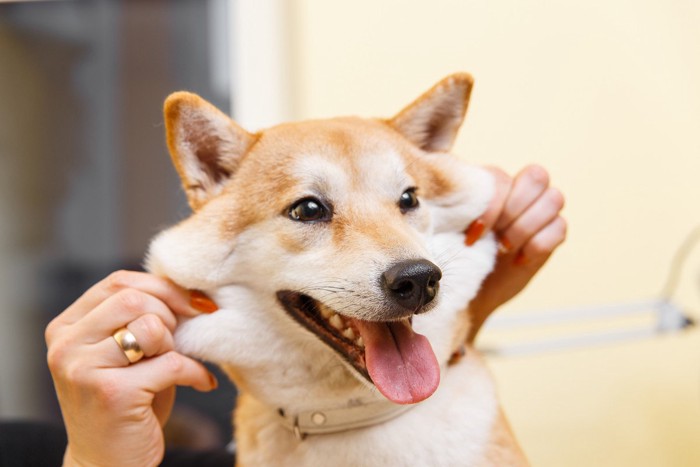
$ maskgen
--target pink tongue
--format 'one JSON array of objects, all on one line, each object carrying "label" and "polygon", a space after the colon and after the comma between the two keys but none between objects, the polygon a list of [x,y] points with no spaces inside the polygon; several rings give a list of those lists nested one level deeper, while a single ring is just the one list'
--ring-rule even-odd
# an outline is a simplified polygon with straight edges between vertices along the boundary
[{"label": "pink tongue", "polygon": [[380,323],[356,320],[355,323],[364,341],[366,365],[372,381],[382,394],[390,400],[399,404],[417,403],[431,396],[437,388],[440,380],[440,368],[431,346],[426,337],[414,332],[408,320],[389,323]]}]

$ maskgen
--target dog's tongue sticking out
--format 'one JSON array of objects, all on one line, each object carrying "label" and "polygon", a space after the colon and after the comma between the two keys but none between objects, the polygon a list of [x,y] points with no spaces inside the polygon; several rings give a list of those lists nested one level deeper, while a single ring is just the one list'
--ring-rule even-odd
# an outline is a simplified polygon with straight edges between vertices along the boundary
[{"label": "dog's tongue sticking out", "polygon": [[365,343],[365,359],[368,372],[374,384],[385,397],[398,404],[407,404],[420,402],[433,394],[438,386],[440,378],[439,364],[427,338],[414,332],[409,321],[405,319],[397,322],[384,323],[363,321],[354,321]]}]

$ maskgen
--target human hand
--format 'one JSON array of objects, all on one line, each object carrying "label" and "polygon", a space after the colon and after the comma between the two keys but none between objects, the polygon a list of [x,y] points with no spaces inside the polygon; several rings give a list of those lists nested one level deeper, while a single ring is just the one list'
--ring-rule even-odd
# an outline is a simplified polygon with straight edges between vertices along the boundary
[{"label": "human hand", "polygon": [[[140,466],[159,465],[164,453],[163,427],[169,416],[174,400],[176,385],[190,386],[201,391],[210,391],[216,387],[217,381],[202,364],[174,351],[173,333],[176,326],[176,315],[195,317],[203,307],[213,312],[214,303],[197,293],[192,294],[168,281],[146,273],[119,271],[96,284],[51,322],[46,329],[47,356],[68,435],[68,444],[63,465],[98,466]],[[144,355],[142,360],[131,364],[112,335],[124,326],[133,334]]]},{"label": "human hand", "polygon": [[566,237],[567,223],[560,214],[564,204],[564,198],[560,191],[550,186],[549,175],[545,169],[535,164],[524,168],[514,178],[497,168],[487,168],[494,176],[496,188],[491,204],[483,216],[472,224],[467,231],[467,244],[472,244],[488,230],[493,230],[499,242],[500,251],[494,269],[468,307],[472,322],[467,342],[472,343],[482,325],[493,311],[523,290],[532,278]]}]

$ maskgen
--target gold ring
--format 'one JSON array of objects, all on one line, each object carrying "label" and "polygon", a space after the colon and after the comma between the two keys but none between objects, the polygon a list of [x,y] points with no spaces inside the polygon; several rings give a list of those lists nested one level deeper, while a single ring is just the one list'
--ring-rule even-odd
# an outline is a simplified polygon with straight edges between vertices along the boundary
[{"label": "gold ring", "polygon": [[144,357],[144,353],[133,334],[125,327],[123,327],[114,332],[112,336],[123,352],[130,363],[136,363]]}]

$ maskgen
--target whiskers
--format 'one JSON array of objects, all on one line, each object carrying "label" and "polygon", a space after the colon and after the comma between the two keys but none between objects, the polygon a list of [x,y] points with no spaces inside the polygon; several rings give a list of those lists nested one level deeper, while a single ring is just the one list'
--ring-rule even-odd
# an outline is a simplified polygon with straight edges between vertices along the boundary
[{"label": "whiskers", "polygon": [[361,293],[362,287],[360,282],[350,280],[343,278],[332,278],[307,285],[299,290],[300,293],[308,295],[321,302],[326,306],[333,309],[335,312],[346,315],[351,315],[363,308],[362,302],[366,294]]},{"label": "whiskers", "polygon": [[445,247],[441,250],[434,253],[435,257],[436,264],[442,269],[443,274],[450,271],[456,260],[466,253],[463,248],[459,248],[455,246],[450,246]]},{"label": "whiskers", "polygon": [[[444,292],[449,292],[455,290],[455,287],[459,287],[459,284],[468,280],[475,265],[469,261],[465,261],[469,255],[469,251],[460,245],[456,244],[446,246],[441,250],[434,253],[436,264],[441,268],[443,275],[441,282],[441,287]],[[454,279],[460,278],[464,280]]]}]

